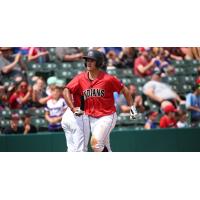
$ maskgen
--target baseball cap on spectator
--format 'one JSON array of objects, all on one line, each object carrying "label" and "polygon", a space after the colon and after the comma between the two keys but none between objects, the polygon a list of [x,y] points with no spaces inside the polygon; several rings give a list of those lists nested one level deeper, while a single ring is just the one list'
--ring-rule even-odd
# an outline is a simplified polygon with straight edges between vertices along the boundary
[{"label": "baseball cap on spectator", "polygon": [[64,80],[58,79],[57,78],[55,85],[57,87],[61,88],[65,87],[65,83]]},{"label": "baseball cap on spectator", "polygon": [[47,85],[49,85],[56,84],[57,78],[54,76],[50,77],[47,79]]},{"label": "baseball cap on spectator", "polygon": [[173,112],[177,112],[177,109],[171,104],[167,105],[164,109],[165,114],[166,113]]}]

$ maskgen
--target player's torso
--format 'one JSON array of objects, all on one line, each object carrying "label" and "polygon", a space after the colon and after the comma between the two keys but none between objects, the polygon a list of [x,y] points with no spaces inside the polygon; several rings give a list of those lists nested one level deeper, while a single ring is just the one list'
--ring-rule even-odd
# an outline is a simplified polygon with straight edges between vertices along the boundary
[{"label": "player's torso", "polygon": [[86,114],[91,115],[89,116],[99,117],[111,114],[115,112],[116,110],[114,104],[113,91],[111,85],[111,83],[109,77],[104,73],[103,73],[96,79],[92,81],[87,77],[87,72],[84,77],[80,82],[81,89],[84,96],[85,104],[85,108]]}]

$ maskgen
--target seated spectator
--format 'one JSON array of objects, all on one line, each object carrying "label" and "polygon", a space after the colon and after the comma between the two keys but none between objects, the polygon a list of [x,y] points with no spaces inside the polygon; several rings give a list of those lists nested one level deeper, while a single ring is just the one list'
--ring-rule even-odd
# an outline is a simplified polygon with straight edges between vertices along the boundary
[{"label": "seated spectator", "polygon": [[185,128],[189,127],[189,126],[187,122],[187,112],[182,110],[179,110],[177,113],[177,121],[178,119],[177,126],[179,128]]},{"label": "seated spectator", "polygon": [[81,61],[83,56],[83,54],[80,48],[76,47],[56,47],[56,55],[59,60],[63,62]]},{"label": "seated spectator", "polygon": [[49,52],[45,49],[47,48],[39,47],[30,47],[28,53],[28,61],[36,61],[34,62],[39,63],[41,64],[49,61],[49,56],[48,58]]},{"label": "seated spectator", "polygon": [[149,52],[144,48],[140,48],[140,55],[139,57],[135,59],[133,71],[134,75],[141,77],[144,77],[152,75],[154,67],[155,67],[155,63],[157,59],[155,58],[151,58]]},{"label": "seated spectator", "polygon": [[62,116],[64,113],[67,107],[67,105],[64,99],[63,97],[62,99],[62,94],[63,88],[58,85],[52,90],[52,97],[51,99],[47,101],[47,105],[45,109],[45,118],[49,123],[49,127],[48,125],[49,131],[62,131],[61,122]]},{"label": "seated spectator", "polygon": [[200,48],[198,47],[187,47],[189,48],[184,48],[185,55],[185,59],[188,60],[200,60]]},{"label": "seated spectator", "polygon": [[[138,111],[139,110],[140,112],[144,112],[143,101],[142,97],[139,95],[138,95],[136,86],[133,84],[129,84],[127,87],[130,92],[130,94],[131,94],[134,101],[134,104]],[[117,107],[117,110],[122,113],[128,113],[130,112],[130,108],[132,107],[128,106],[127,102],[124,96],[120,94],[118,98],[117,99],[116,103]]]},{"label": "seated spectator", "polygon": [[46,95],[46,90],[45,92],[46,87],[45,87],[46,85],[44,79],[42,77],[38,77],[36,80],[35,84],[33,86],[32,97],[32,101],[36,107],[40,107],[47,103],[47,102],[51,97]]},{"label": "seated spectator", "polygon": [[182,48],[176,47],[164,47],[164,51],[165,50],[169,53],[169,57],[170,59],[180,61],[184,59],[185,55],[185,54],[182,50]]},{"label": "seated spectator", "polygon": [[161,108],[162,109],[166,106],[170,104],[173,104],[175,107],[178,103],[182,104],[185,103],[179,96],[170,86],[166,84],[161,82],[161,76],[162,72],[158,69],[156,68],[154,71],[154,73],[150,81],[147,82],[143,87],[143,93],[152,100],[152,101],[157,103]]},{"label": "seated spectator", "polygon": [[138,52],[136,48],[134,47],[124,47],[122,51],[119,56],[120,62],[120,66],[118,67],[123,68],[130,68],[130,70],[133,66],[133,62],[134,64],[135,60],[137,57]]},{"label": "seated spectator", "polygon": [[158,114],[158,112],[151,111],[147,113],[146,116],[146,121],[144,127],[144,129],[153,129],[157,128],[157,124],[156,121]]},{"label": "seated spectator", "polygon": [[107,62],[108,67],[113,66],[118,67],[119,65],[119,58],[116,53],[112,50],[111,50],[106,54]]},{"label": "seated spectator", "polygon": [[37,130],[35,126],[31,124],[31,115],[28,113],[27,112],[23,118],[24,126],[23,134],[24,133],[26,135],[30,133],[36,133],[37,131]]},{"label": "seated spectator", "polygon": [[155,67],[159,68],[160,70],[164,72],[170,69],[167,68],[171,67],[169,68],[173,68],[173,72],[175,72],[175,71],[174,67],[170,64],[170,60],[168,58],[169,55],[168,54],[163,48],[159,48],[158,53],[157,51],[157,56],[155,57],[156,59],[154,65],[155,63]]},{"label": "seated spectator", "polygon": [[176,128],[177,126],[176,116],[175,114],[177,111],[173,105],[171,104],[167,105],[164,109],[164,111],[165,115],[161,117],[160,122],[160,128]]},{"label": "seated spectator", "polygon": [[3,129],[2,133],[5,134],[23,134],[24,130],[22,126],[21,128],[19,125],[19,121],[20,119],[18,114],[12,114],[10,122],[10,126],[7,127]]},{"label": "seated spectator", "polygon": [[28,105],[28,102],[30,102],[32,93],[32,90],[31,85],[30,87],[26,81],[21,81],[23,82],[20,82],[18,86],[17,86],[15,91],[10,97],[8,101],[9,101],[9,105],[11,109],[22,109],[29,108],[27,107],[31,105]]},{"label": "seated spectator", "polygon": [[25,71],[27,71],[26,65],[25,65],[21,59],[21,55],[20,53],[16,54],[13,54],[12,49],[13,48],[9,48],[1,47],[0,50],[0,73],[2,73],[2,78],[6,78],[12,80],[14,80],[16,76],[19,76],[24,77]]},{"label": "seated spectator", "polygon": [[191,122],[199,122],[200,120],[200,84],[197,84],[193,89],[193,93],[190,93],[186,95],[186,105],[187,109],[191,112]]}]

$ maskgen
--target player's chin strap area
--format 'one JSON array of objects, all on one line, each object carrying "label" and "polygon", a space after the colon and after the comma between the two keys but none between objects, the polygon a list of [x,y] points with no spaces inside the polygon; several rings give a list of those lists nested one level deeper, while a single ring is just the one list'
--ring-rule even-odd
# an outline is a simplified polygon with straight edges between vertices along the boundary
[{"label": "player's chin strap area", "polygon": [[136,106],[131,106],[130,113],[130,119],[133,120],[137,119],[138,115],[138,113],[135,107]]}]

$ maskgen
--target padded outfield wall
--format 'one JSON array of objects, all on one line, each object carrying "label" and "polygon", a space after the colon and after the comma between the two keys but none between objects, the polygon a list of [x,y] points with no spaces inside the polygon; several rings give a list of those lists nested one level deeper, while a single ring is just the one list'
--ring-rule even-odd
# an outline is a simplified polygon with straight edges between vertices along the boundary
[{"label": "padded outfield wall", "polygon": [[[178,129],[144,130],[122,129],[114,130],[111,134],[111,145],[113,152],[200,152],[200,129]],[[64,133],[50,133],[47,132],[43,133],[24,135],[0,135],[0,151],[3,152],[62,152],[66,151],[66,142],[65,138]]]}]

